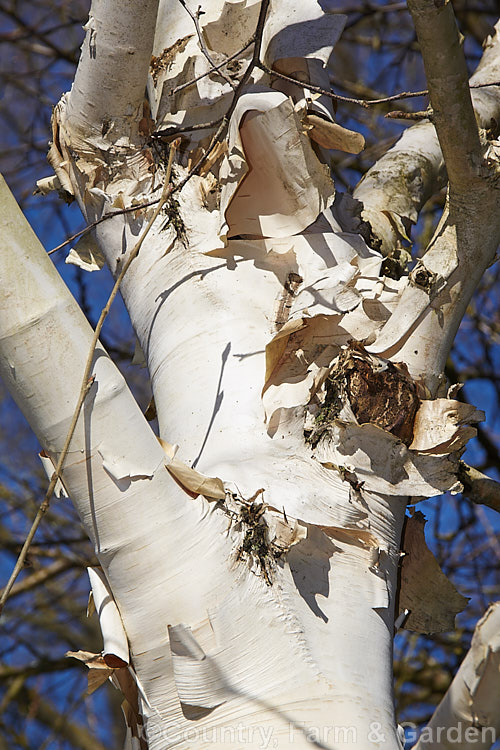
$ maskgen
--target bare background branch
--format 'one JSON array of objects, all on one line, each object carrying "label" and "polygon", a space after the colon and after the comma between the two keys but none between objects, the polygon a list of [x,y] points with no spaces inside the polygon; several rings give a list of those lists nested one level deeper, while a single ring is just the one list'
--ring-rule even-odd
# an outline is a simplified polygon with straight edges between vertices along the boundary
[{"label": "bare background branch", "polygon": [[[83,618],[89,588],[83,568],[96,563],[71,506],[59,499],[45,519],[13,596],[3,627],[0,655],[0,748],[119,748],[122,738],[113,734],[118,708],[115,691],[103,689],[91,698],[83,699],[87,676],[76,662],[64,659],[64,651],[84,648],[99,651],[101,646],[94,619]],[[32,0],[0,0],[0,57],[2,149],[0,153],[0,168],[48,250],[84,226],[76,206],[67,206],[56,196],[32,196],[36,180],[52,173],[45,160],[50,130],[51,108],[71,85],[89,6],[88,0]],[[446,573],[472,602],[455,632],[429,638],[402,631],[396,638],[396,689],[400,721],[425,722],[441,698],[468,647],[475,622],[500,591],[500,558],[497,527],[493,512],[460,496],[430,499],[418,507],[428,517],[427,539]],[[363,133],[368,144],[358,156],[331,151],[331,165],[338,190],[352,190],[366,170],[392,145],[406,125],[383,117],[393,108],[392,95],[427,89],[414,28],[404,3],[361,3],[353,0],[337,10],[349,14],[345,32],[335,50],[334,91],[353,99],[387,99],[370,109],[348,102],[338,103],[337,122]],[[471,303],[447,365],[450,382],[465,382],[462,398],[487,411],[488,418],[465,457],[468,463],[496,480],[500,477],[500,308],[498,302],[499,267],[491,266]],[[19,552],[46,481],[38,465],[35,440],[0,384],[2,457],[0,480],[0,533],[2,570],[4,577]],[[454,4],[470,76],[481,55],[481,44],[497,19],[495,0],[457,0]],[[144,409],[150,398],[146,372],[130,365],[135,343],[123,311],[117,308],[104,335],[104,344],[124,371]],[[112,284],[105,271],[87,277],[80,269],[63,265],[65,252],[59,252],[56,262],[93,325]],[[429,198],[412,233],[414,257],[428,244],[444,202],[444,190]],[[397,104],[404,112],[423,111],[429,103],[424,96]]]}]

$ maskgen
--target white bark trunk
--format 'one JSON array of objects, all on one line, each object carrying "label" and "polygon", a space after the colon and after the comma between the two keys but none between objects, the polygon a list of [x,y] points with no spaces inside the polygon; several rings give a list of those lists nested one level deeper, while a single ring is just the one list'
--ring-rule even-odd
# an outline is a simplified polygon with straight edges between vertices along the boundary
[{"label": "white bark trunk", "polygon": [[[189,497],[164,467],[169,461],[107,355],[99,348],[95,358],[95,379],[61,477],[93,542],[130,645],[130,662],[150,750],[215,746],[333,748],[348,740],[353,748],[399,750],[392,694],[392,639],[401,529],[408,495],[422,497],[457,488],[458,452],[471,433],[461,425],[474,418],[450,401],[436,404],[433,438],[410,434],[414,416],[389,388],[379,393],[379,418],[355,419],[356,393],[346,390],[344,406],[324,423],[329,377],[345,385],[346,372],[389,373],[393,385],[410,388],[407,371],[349,345],[353,338],[408,363],[411,376],[434,389],[441,359],[427,378],[430,347],[408,350],[401,343],[413,324],[405,309],[408,277],[396,282],[378,277],[382,258],[353,231],[343,231],[332,210],[334,186],[301,124],[308,91],[298,88],[294,100],[270,88],[270,77],[256,73],[230,120],[227,152],[209,175],[191,178],[157,223],[124,277],[122,293],[149,367],[162,440],[179,445],[177,458],[224,482],[225,498]],[[129,55],[138,21],[136,3],[101,2],[94,4],[75,87],[58,107],[52,161],[64,186],[75,194],[89,220],[156,195],[151,152],[141,133],[144,69],[153,46],[156,6],[146,2],[138,50]],[[2,373],[47,452],[55,461],[65,439],[91,337],[90,329],[28,228],[24,227],[4,187],[4,284],[9,293],[2,305]],[[156,86],[149,84],[152,109],[168,123],[203,122],[209,100],[217,113],[226,109],[233,89],[215,75],[199,84],[196,95],[181,93],[171,114],[162,96],[202,64],[195,35],[172,52],[165,48],[193,31],[188,17],[170,17],[173,7],[161,3],[155,41]],[[339,38],[343,17],[324,16],[316,4],[272,2],[263,51],[265,62],[279,65],[287,48],[315,75],[331,54],[325,38]],[[97,240],[115,276],[144,228],[147,211],[143,209],[104,221],[96,230]],[[218,53],[232,54],[235,42],[226,32],[234,6],[215,2],[206,6],[203,21],[208,45],[219,39]],[[259,7],[238,3],[241,47],[255,27]],[[181,146],[185,165],[201,142],[199,133]],[[124,93],[116,84],[124,64],[129,85]],[[459,303],[449,313],[449,330],[458,323]],[[438,163],[436,146],[419,158]],[[484,266],[492,253],[491,240],[480,259]],[[396,402],[394,425],[383,421]],[[448,263],[448,247],[438,249],[440,261]],[[186,174],[186,166],[176,166],[177,182]],[[114,45],[115,22],[122,44]],[[316,104],[328,118],[328,105]],[[470,269],[460,267],[460,282]]]}]

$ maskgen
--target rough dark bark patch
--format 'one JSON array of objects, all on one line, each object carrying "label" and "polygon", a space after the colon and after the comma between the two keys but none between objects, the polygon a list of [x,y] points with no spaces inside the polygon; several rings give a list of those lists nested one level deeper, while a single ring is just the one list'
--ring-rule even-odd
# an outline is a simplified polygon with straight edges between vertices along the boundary
[{"label": "rough dark bark patch", "polygon": [[316,419],[316,426],[308,441],[315,445],[331,422],[339,416],[344,404],[349,404],[359,424],[371,423],[399,437],[407,446],[412,442],[415,416],[419,406],[419,400],[416,387],[404,364],[396,364],[368,354],[361,345],[354,343],[341,354],[326,383],[326,393],[324,402]]},{"label": "rough dark bark patch", "polygon": [[348,397],[353,411],[359,423],[372,423],[395,435],[408,445],[412,442],[413,434],[413,424],[419,403],[415,385],[408,375],[401,369],[389,362],[384,370],[374,371],[369,362],[357,358],[352,360],[346,372],[346,393]]}]

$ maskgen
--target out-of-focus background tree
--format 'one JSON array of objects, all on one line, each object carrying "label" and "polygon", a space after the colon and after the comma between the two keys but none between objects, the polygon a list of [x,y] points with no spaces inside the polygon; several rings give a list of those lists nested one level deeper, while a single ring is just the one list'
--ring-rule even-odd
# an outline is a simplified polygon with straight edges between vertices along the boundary
[{"label": "out-of-focus background tree", "polygon": [[[119,701],[112,686],[86,698],[87,676],[79,662],[64,657],[66,650],[101,650],[95,619],[84,617],[89,589],[84,567],[96,563],[71,504],[55,499],[30,550],[29,563],[17,583],[0,622],[0,748],[87,749],[120,748],[122,722],[117,720]],[[52,107],[71,85],[90,4],[89,0],[0,0],[0,169],[48,251],[84,226],[78,207],[66,205],[57,195],[32,195],[37,180],[52,173],[46,158]],[[401,630],[395,639],[395,686],[400,721],[420,725],[430,717],[468,648],[475,623],[500,592],[500,517],[489,509],[460,496],[444,496],[418,505],[428,520],[425,537],[444,570],[470,602],[453,632],[425,637]],[[423,68],[412,23],[404,2],[368,2],[348,0],[335,9],[348,15],[346,29],[336,49],[332,89],[346,97],[369,99],[426,88]],[[465,459],[497,480],[500,476],[500,323],[499,264],[490,267],[463,321],[447,368],[450,383],[464,383],[463,397],[488,414]],[[7,579],[48,482],[38,461],[36,440],[0,383],[0,583]],[[421,97],[367,107],[342,102],[338,104],[337,121],[364,133],[367,149],[355,156],[333,151],[331,165],[338,190],[350,191],[370,166],[392,145],[409,121],[384,117],[393,110],[413,112],[425,109],[428,100]],[[102,340],[125,374],[143,408],[149,401],[147,373],[131,363],[135,340],[123,308],[118,303],[109,317]],[[497,0],[453,0],[454,7],[471,73],[481,56],[481,45],[496,21]],[[64,264],[67,247],[51,256],[93,325],[112,282],[105,270],[91,275],[74,266]],[[445,200],[444,190],[427,204],[412,234],[414,256],[429,239]]]}]

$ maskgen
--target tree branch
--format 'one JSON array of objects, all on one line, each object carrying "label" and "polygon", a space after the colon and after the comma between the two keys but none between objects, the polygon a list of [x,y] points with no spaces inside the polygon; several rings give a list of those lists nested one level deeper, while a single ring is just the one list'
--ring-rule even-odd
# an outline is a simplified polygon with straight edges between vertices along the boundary
[{"label": "tree branch", "polygon": [[434,126],[428,120],[407,129],[394,146],[375,163],[360,181],[353,192],[353,196],[364,204],[363,217],[369,221],[372,231],[381,244],[380,249],[384,255],[388,255],[411,229],[411,225],[417,222],[419,212],[426,201],[446,183],[446,173],[442,154]]},{"label": "tree branch", "polygon": [[21,691],[20,698],[24,706],[29,705],[34,707],[33,718],[50,728],[51,732],[67,740],[73,748],[80,748],[80,750],[106,750],[105,746],[97,739],[93,733],[82,724],[77,723],[73,718],[71,710],[66,709],[66,713],[60,711],[50,702],[43,698],[35,689],[25,688]]},{"label": "tree branch", "polygon": [[[500,701],[500,602],[495,602],[487,611],[476,626],[470,649],[462,663],[451,685],[413,750],[445,750],[458,747],[472,747],[486,750],[494,743],[500,729],[500,713],[497,708]],[[457,743],[457,736],[462,739]]]},{"label": "tree branch", "polygon": [[[102,311],[92,337],[90,349],[88,353],[79,394],[67,434],[53,474],[43,500],[33,522],[10,577],[0,597],[0,615],[17,578],[24,565],[29,548],[42,519],[49,507],[50,501],[57,482],[61,477],[62,471],[84,402],[94,382],[95,376],[91,375],[96,349],[101,331],[112,304],[119,290],[120,285],[130,265],[137,255],[148,233],[159,214],[170,193],[170,187],[169,183],[176,142],[172,142],[170,149],[170,153],[163,193],[159,202],[152,216],[134,247],[128,256],[118,276],[105,306]],[[4,183],[4,204],[8,201],[15,203],[15,207],[11,210],[15,212],[16,208],[22,216],[15,200],[10,194]]]},{"label": "tree branch", "polygon": [[408,6],[412,15],[423,58],[433,113],[433,118],[446,165],[451,189],[458,188],[466,191],[476,179],[482,158],[482,148],[470,94],[467,69],[451,2],[433,2],[429,0],[408,0]]},{"label": "tree branch", "polygon": [[488,86],[487,83],[493,81],[499,81],[500,77],[500,19],[495,25],[495,33],[486,39],[483,45],[483,55],[475,71],[470,80],[474,109],[482,127],[487,129],[491,127],[492,121],[500,122],[500,89],[496,86]]},{"label": "tree branch", "polygon": [[137,134],[138,123],[142,117],[144,94],[153,46],[159,0],[144,0],[140,3],[126,2],[119,0],[101,0],[92,4],[88,22],[84,27],[87,32],[73,86],[69,95],[68,112],[69,124],[74,131],[80,132],[86,137],[90,131],[101,135],[103,128],[107,128],[107,138],[116,141],[122,136],[133,137]]},{"label": "tree branch", "polygon": [[475,503],[486,505],[500,513],[500,483],[490,478],[481,472],[463,462],[460,461],[459,478],[464,486],[464,495]]},{"label": "tree branch", "polygon": [[[421,208],[428,199],[446,184],[447,174],[434,122],[425,121],[407,129],[395,145],[375,163],[359,182],[354,191],[354,197],[362,201],[365,207],[364,216],[371,224],[372,230],[381,243],[382,252],[387,256],[401,237],[397,227],[397,221],[389,221],[388,214],[396,214],[406,225],[406,232],[416,222]],[[471,96],[482,128],[490,128],[492,120],[500,121],[500,89],[498,83],[500,76],[500,20],[496,26],[496,34],[487,41],[482,59],[470,80]]]},{"label": "tree branch", "polygon": [[24,578],[14,585],[10,593],[11,598],[26,592],[42,584],[73,568],[84,568],[85,566],[67,558],[61,558],[48,565],[42,567]]},{"label": "tree branch", "polygon": [[[466,81],[464,83],[465,65],[456,30],[448,15],[435,17],[435,13],[424,0],[414,0],[413,6],[428,12],[436,27],[432,28],[428,18],[418,18],[417,25],[423,28],[425,55],[431,55],[432,43],[451,56],[457,55],[462,62],[443,61],[442,70],[431,60],[428,75],[436,129],[450,169],[448,201],[437,229],[423,256],[411,273],[394,312],[369,350],[385,356],[401,358],[415,375],[422,375],[430,393],[435,396],[443,380],[443,370],[458,327],[471,297],[486,269],[493,260],[500,237],[500,166],[495,144],[486,145],[483,151]],[[412,207],[414,185],[417,205],[422,191],[407,164],[396,165],[402,186],[406,183],[406,190],[401,190],[400,200]],[[384,202],[382,183],[382,197],[368,195],[368,206],[382,214],[395,210],[389,193]],[[376,167],[367,174],[354,194],[358,197],[371,179],[377,182]],[[417,150],[419,158],[424,158],[430,149],[422,142]],[[459,127],[454,124],[464,106],[465,116]],[[423,124],[412,127],[413,132],[430,126]],[[457,88],[457,99],[454,104],[453,81]]]}]

